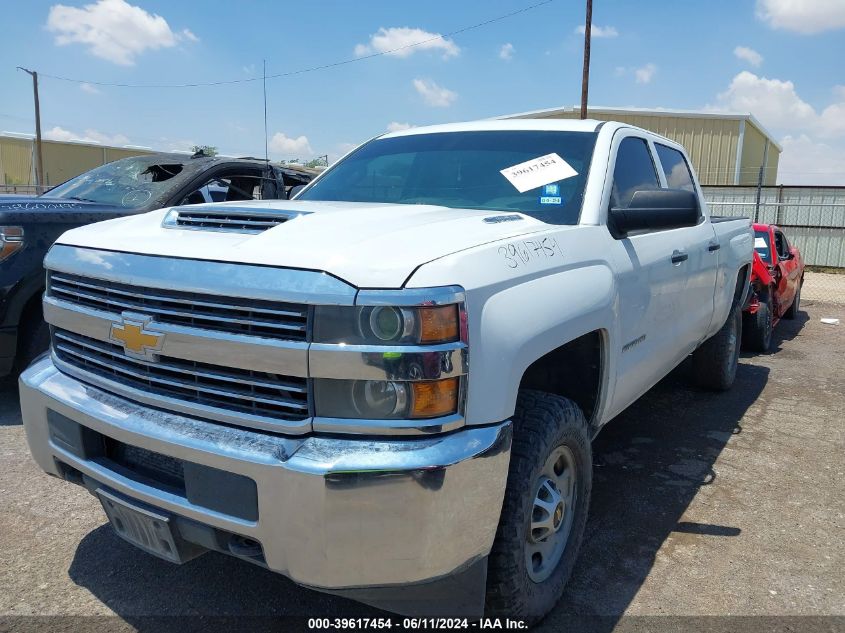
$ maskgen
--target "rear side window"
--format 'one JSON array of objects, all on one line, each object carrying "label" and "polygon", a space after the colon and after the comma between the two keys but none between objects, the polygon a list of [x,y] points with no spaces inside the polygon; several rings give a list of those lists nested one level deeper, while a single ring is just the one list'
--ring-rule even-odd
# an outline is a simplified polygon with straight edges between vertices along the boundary
[{"label": "rear side window", "polygon": [[637,137],[626,137],[619,145],[614,172],[611,199],[611,207],[623,208],[628,206],[635,192],[641,190],[653,190],[659,188],[659,182],[652,158],[645,140]]},{"label": "rear side window", "polygon": [[655,144],[656,150],[662,166],[667,183],[668,188],[677,189],[681,189],[692,192],[695,191],[691,172],[687,163],[682,153],[665,145]]}]

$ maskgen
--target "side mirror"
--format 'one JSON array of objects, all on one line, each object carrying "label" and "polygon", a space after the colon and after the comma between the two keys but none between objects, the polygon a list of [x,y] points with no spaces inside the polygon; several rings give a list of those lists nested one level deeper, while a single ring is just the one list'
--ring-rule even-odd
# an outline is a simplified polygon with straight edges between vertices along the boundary
[{"label": "side mirror", "polygon": [[307,186],[305,185],[297,185],[293,187],[289,190],[288,197],[289,200],[294,199],[297,194],[303,189]]},{"label": "side mirror", "polygon": [[626,208],[616,207],[610,209],[610,219],[614,229],[624,235],[631,231],[665,229],[696,225],[699,220],[699,205],[697,195],[693,192],[677,189],[638,190],[633,194],[630,204]]}]

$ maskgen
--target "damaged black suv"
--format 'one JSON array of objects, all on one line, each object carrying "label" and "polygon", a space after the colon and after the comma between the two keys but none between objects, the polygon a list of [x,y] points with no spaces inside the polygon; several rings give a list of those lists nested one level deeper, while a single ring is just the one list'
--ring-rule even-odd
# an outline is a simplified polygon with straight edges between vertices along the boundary
[{"label": "damaged black suv", "polygon": [[296,167],[273,165],[263,160],[173,153],[131,157],[103,165],[74,178],[37,197],[17,197],[0,198],[0,377],[22,370],[48,346],[49,333],[41,313],[41,296],[44,290],[45,276],[42,265],[47,250],[60,235],[71,228],[126,215],[142,213],[165,207],[201,203],[263,199],[286,199],[292,188],[309,182],[317,172]]}]

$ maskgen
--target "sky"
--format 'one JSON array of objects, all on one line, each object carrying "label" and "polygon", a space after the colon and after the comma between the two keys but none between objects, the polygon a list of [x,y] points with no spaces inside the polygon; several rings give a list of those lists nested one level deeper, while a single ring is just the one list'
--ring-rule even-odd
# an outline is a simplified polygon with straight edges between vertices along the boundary
[{"label": "sky", "polygon": [[[31,78],[16,65],[39,71],[42,125],[45,137],[183,151],[197,144],[216,146],[224,154],[263,156],[265,140],[261,74],[264,59],[268,76],[322,66],[327,68],[267,80],[268,141],[270,158],[306,160],[326,153],[332,161],[368,138],[396,128],[483,118],[537,109],[576,105],[580,101],[584,11],[584,0],[426,0],[391,0],[292,2],[286,0],[216,1],[108,0],[55,2],[0,0],[4,26],[0,49],[0,130],[30,133],[34,130]],[[751,112],[783,146],[778,181],[784,184],[845,184],[845,0],[639,0],[594,0],[590,105],[605,106]],[[100,84],[163,85],[237,81],[220,85],[191,87],[121,87]]]}]

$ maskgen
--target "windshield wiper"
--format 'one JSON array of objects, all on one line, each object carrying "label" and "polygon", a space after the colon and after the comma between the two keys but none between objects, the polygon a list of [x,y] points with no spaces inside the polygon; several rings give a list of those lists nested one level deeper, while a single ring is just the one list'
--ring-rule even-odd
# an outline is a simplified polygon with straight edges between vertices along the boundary
[{"label": "windshield wiper", "polygon": [[95,203],[96,201],[91,199],[75,196],[69,196],[67,197],[56,198],[54,199],[61,200],[68,200],[79,201],[90,202]]}]

